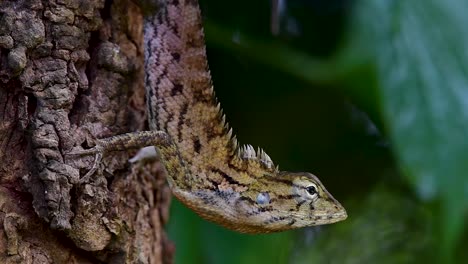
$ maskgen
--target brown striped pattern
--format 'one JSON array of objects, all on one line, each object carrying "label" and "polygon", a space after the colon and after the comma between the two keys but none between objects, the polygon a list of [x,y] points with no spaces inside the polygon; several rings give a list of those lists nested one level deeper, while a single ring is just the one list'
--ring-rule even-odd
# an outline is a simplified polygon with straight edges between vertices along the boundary
[{"label": "brown striped pattern", "polygon": [[[256,152],[250,145],[239,148],[237,142],[231,133],[214,94],[206,55],[201,16],[197,0],[167,0],[165,6],[155,14],[146,18],[145,25],[145,64],[147,97],[149,124],[151,130],[166,132],[172,140],[170,144],[157,145],[168,173],[168,180],[175,196],[202,216],[234,230],[252,233],[277,231],[316,224],[332,223],[344,219],[346,215],[344,209],[325,189],[315,176],[307,173],[298,173],[278,172],[268,155],[261,150]],[[307,185],[312,183],[318,186],[319,195],[313,197],[304,192]],[[268,204],[258,205],[256,196],[261,192],[269,194],[270,199]],[[318,215],[325,215],[326,221],[316,221]]]}]

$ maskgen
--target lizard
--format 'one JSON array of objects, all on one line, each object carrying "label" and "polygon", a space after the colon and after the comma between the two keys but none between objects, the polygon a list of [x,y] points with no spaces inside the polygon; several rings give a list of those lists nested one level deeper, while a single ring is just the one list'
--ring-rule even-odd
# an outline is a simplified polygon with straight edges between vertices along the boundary
[{"label": "lizard", "polygon": [[94,147],[75,152],[76,155],[95,155],[94,165],[82,179],[86,181],[96,170],[103,156],[110,152],[150,146],[156,147],[166,171],[168,184],[174,196],[202,217],[229,229],[243,233],[269,233],[309,226],[334,223],[347,218],[346,210],[326,189],[317,177],[311,173],[280,171],[267,154],[261,149],[256,150],[250,145],[240,145],[228,124],[214,93],[211,76],[208,66],[201,13],[197,0],[168,0],[159,5],[158,11],[145,16],[144,27],[145,69],[145,81],[149,131],[133,132],[97,140]]}]

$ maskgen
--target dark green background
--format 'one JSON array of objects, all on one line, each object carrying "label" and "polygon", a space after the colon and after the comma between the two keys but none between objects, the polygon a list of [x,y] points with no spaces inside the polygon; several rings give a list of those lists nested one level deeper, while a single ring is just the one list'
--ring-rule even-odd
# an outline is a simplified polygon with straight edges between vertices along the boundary
[{"label": "dark green background", "polygon": [[206,222],[175,201],[169,225],[169,236],[176,244],[176,263],[468,263],[468,237],[465,225],[468,205],[468,29],[468,2],[464,0],[399,0],[355,0],[287,0],[287,11],[281,18],[281,32],[275,37],[270,31],[271,1],[226,1],[204,0],[201,4],[204,18],[209,60],[217,95],[240,142],[263,147],[282,170],[308,171],[318,175],[327,188],[347,208],[349,219],[333,225],[267,235],[248,235],[238,234]]}]

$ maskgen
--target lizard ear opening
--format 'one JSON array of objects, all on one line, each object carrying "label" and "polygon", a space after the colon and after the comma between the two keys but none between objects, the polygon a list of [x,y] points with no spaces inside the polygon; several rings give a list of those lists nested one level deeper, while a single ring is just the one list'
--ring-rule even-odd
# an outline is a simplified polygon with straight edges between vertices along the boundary
[{"label": "lizard ear opening", "polygon": [[256,200],[257,204],[263,205],[271,203],[270,202],[270,198],[269,194],[265,192],[262,192],[258,194]]}]

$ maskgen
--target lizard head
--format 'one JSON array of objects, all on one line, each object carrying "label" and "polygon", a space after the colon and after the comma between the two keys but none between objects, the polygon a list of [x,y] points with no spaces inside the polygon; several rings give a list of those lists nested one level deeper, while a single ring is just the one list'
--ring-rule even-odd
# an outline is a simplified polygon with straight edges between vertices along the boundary
[{"label": "lizard head", "polygon": [[280,172],[259,178],[257,183],[241,194],[236,204],[236,208],[240,216],[238,222],[243,231],[250,233],[261,233],[273,232],[309,226],[334,223],[343,220],[347,218],[347,214],[344,208],[325,188],[316,176],[309,173],[301,173]]},{"label": "lizard head", "polygon": [[171,189],[177,198],[204,218],[217,223],[229,229],[244,233],[267,233],[299,228],[309,226],[335,223],[347,219],[347,214],[344,208],[325,188],[315,175],[307,173],[274,172],[255,179],[248,187],[244,186],[237,189],[229,185],[212,189],[206,188],[188,191],[176,188]]}]

